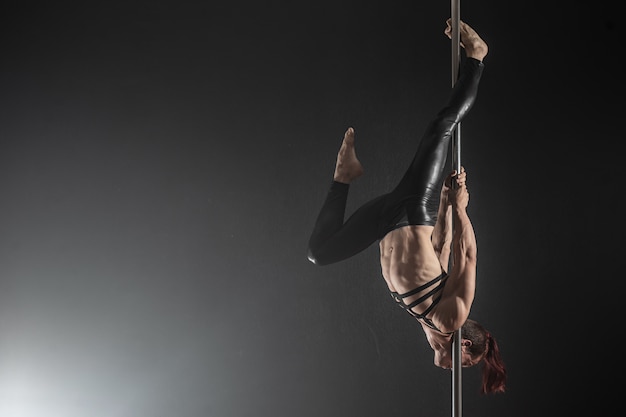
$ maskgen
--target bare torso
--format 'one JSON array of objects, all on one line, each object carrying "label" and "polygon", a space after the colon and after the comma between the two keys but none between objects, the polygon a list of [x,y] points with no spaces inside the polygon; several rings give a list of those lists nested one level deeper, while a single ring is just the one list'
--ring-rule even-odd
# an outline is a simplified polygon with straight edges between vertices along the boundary
[{"label": "bare torso", "polygon": [[[405,293],[431,281],[445,271],[431,242],[433,226],[407,226],[391,231],[379,243],[381,257],[380,259],[382,274],[390,291]],[[434,360],[435,365],[448,369],[452,366],[451,353],[451,334],[445,334],[429,328],[420,322],[429,343],[435,353]],[[412,308],[417,313],[422,313],[433,302],[433,296]],[[423,291],[403,300],[408,304],[422,296]],[[426,316],[432,319],[437,310],[437,306]],[[438,292],[435,296],[442,295]]]},{"label": "bare torso", "polygon": [[[401,294],[412,290],[430,281],[445,271],[442,266],[431,242],[433,226],[406,226],[394,230],[387,234],[379,243],[381,271],[390,291],[394,291]],[[416,313],[422,313],[433,301],[428,299],[413,308]],[[404,299],[405,303],[409,304],[423,294],[419,293]]]}]

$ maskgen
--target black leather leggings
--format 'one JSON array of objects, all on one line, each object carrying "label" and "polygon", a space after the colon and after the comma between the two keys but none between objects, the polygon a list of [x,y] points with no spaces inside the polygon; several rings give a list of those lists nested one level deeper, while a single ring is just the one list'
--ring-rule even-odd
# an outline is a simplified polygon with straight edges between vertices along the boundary
[{"label": "black leather leggings", "polygon": [[395,228],[405,225],[435,225],[443,171],[445,167],[450,140],[454,130],[474,104],[484,66],[482,62],[472,58],[465,58],[460,69],[460,76],[452,90],[449,100],[427,127],[412,162],[400,181],[392,191],[371,200],[361,206],[344,222],[349,185],[333,181],[316,221],[309,242],[308,259],[316,265],[326,265],[346,259],[360,252]]}]

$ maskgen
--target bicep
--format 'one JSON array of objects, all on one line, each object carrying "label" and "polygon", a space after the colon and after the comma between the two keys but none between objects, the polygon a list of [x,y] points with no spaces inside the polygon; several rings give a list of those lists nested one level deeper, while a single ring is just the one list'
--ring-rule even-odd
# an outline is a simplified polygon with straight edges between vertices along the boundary
[{"label": "bicep", "polygon": [[450,291],[449,295],[453,298],[463,307],[469,312],[475,296],[476,280],[476,265],[475,258],[465,257],[461,257],[461,259],[457,259],[452,268],[451,274],[446,284],[446,288],[450,283]]},{"label": "bicep", "polygon": [[474,299],[475,289],[476,271],[475,264],[461,262],[461,265],[453,265],[445,285],[443,296],[437,308],[437,320],[441,325],[442,331],[454,331],[461,327],[468,317]]}]

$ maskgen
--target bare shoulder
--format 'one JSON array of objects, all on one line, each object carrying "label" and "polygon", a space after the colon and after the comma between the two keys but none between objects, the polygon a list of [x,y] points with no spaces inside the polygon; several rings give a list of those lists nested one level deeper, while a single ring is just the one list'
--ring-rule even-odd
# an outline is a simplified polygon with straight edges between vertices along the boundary
[{"label": "bare shoulder", "polygon": [[447,348],[450,344],[452,339],[452,335],[448,334],[444,334],[433,329],[432,329],[420,322],[420,323],[430,345],[433,350],[438,350]]},{"label": "bare shoulder", "polygon": [[453,267],[444,287],[442,297],[434,310],[432,320],[442,332],[452,332],[460,328],[469,316],[470,311],[474,300],[475,292],[475,268],[469,268],[460,270]]}]

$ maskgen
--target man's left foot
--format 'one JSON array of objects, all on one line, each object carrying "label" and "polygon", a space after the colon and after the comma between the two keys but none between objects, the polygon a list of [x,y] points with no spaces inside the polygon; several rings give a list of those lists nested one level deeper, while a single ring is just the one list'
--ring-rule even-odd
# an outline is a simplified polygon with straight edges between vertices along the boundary
[{"label": "man's left foot", "polygon": [[351,127],[345,132],[342,144],[337,156],[336,166],[333,179],[334,178],[335,181],[348,184],[357,178],[363,175],[364,171],[362,166],[356,155],[354,143],[354,129]]},{"label": "man's left foot", "polygon": [[[482,61],[488,53],[488,46],[485,41],[481,38],[475,30],[463,21],[460,21],[460,44],[465,50],[466,56]],[[452,36],[452,19],[448,19],[446,22],[447,26],[444,32],[451,40]]]}]

